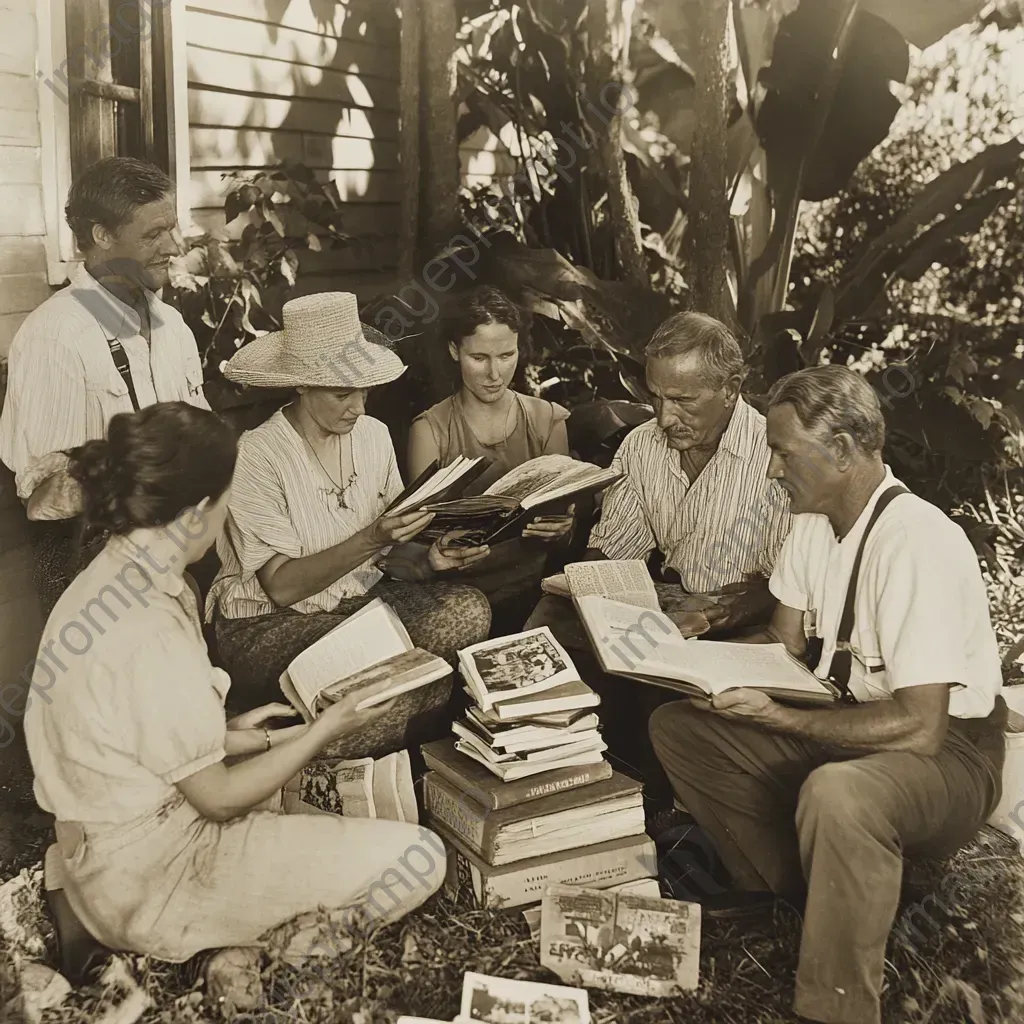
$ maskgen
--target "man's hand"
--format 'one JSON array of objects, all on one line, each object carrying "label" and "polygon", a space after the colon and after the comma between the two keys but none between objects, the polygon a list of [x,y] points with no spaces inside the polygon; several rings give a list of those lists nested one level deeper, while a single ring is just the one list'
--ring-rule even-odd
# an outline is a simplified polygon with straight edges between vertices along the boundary
[{"label": "man's hand", "polygon": [[465,569],[489,555],[491,549],[486,545],[469,547],[452,545],[452,541],[471,531],[457,530],[446,534],[433,544],[428,551],[428,565],[436,572],[440,572]]},{"label": "man's hand", "polygon": [[566,514],[559,516],[539,516],[529,523],[522,533],[523,537],[534,538],[548,542],[556,541],[570,532],[574,521],[574,506],[570,506]]},{"label": "man's hand", "polygon": [[704,611],[712,630],[718,632],[726,631],[761,622],[768,622],[776,602],[768,587],[768,581],[763,578],[750,582],[735,583],[700,596],[714,602]]},{"label": "man's hand", "polygon": [[425,529],[434,516],[433,512],[415,511],[397,515],[384,515],[373,522],[367,529],[373,542],[382,548],[407,542]]},{"label": "man's hand", "polygon": [[749,688],[735,688],[713,695],[709,699],[700,698],[691,701],[697,708],[715,713],[725,718],[765,724],[771,724],[778,705],[767,695],[761,691]]},{"label": "man's hand", "polygon": [[268,720],[280,717],[293,717],[299,714],[291,705],[281,703],[271,703],[254,709],[239,715],[228,721],[227,728],[233,731],[255,729],[260,728]]}]

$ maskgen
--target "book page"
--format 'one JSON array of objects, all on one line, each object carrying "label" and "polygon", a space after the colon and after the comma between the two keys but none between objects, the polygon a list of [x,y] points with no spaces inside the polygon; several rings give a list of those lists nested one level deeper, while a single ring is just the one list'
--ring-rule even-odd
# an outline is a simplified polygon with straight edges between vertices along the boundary
[{"label": "book page", "polygon": [[679,668],[685,678],[693,677],[695,681],[704,683],[710,692],[718,693],[728,689],[746,686],[763,689],[776,689],[794,692],[829,693],[828,688],[805,667],[790,656],[782,644],[747,644],[711,641],[691,641],[686,643]]},{"label": "book page", "polygon": [[598,560],[572,563],[565,565],[565,578],[572,596],[577,598],[592,595],[604,596],[624,604],[660,611],[657,593],[646,564],[640,559]]},{"label": "book page", "polygon": [[557,481],[578,468],[593,469],[588,463],[583,463],[568,456],[553,454],[534,458],[512,469],[484,491],[484,495],[498,495],[512,497],[522,503],[526,497]]},{"label": "book page", "polygon": [[584,468],[564,474],[539,490],[533,492],[521,501],[523,509],[529,509],[541,504],[572,495],[589,488],[599,489],[619,478],[622,474],[611,468],[604,469],[588,464],[583,464]]},{"label": "book page", "polygon": [[447,467],[440,470],[412,494],[391,511],[390,515],[399,515],[424,503],[470,472],[481,460],[483,456],[469,459],[461,455]]},{"label": "book page", "polygon": [[293,659],[287,670],[291,682],[307,707],[313,708],[319,692],[334,683],[366,668],[411,649],[413,645],[405,628],[394,611],[379,599],[375,599]]},{"label": "book page", "polygon": [[671,663],[674,659],[660,652],[665,645],[688,647],[691,641],[685,641],[673,621],[661,612],[628,604],[597,595],[587,595],[575,601],[581,619],[590,637],[593,649],[606,671],[648,672],[648,661],[666,659]]}]

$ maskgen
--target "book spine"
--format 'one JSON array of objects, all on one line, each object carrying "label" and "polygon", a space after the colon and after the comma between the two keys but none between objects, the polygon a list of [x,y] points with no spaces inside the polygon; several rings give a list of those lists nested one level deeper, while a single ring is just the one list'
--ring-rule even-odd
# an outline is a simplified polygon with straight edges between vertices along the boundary
[{"label": "book spine", "polygon": [[424,751],[423,758],[428,769],[435,771],[471,799],[489,810],[496,810],[505,805],[500,802],[500,795],[476,785],[453,769],[444,761],[437,759]]},{"label": "book spine", "polygon": [[543,865],[528,865],[518,870],[505,870],[490,874],[469,863],[461,853],[455,851],[455,869],[458,875],[473,877],[475,894],[479,903],[487,907],[516,907],[540,901],[548,885],[561,884],[603,889],[615,884],[657,876],[655,844],[651,842],[626,849],[587,854],[586,849],[571,851],[572,856]]},{"label": "book spine", "polygon": [[438,785],[427,775],[424,780],[424,803],[427,814],[441,823],[449,829],[472,849],[488,860],[493,852],[493,829],[488,829],[488,823],[470,806],[468,801],[458,799]]},{"label": "book spine", "polygon": [[592,765],[581,766],[571,775],[553,781],[533,776],[504,783],[502,790],[495,797],[498,809],[538,799],[561,792],[580,788],[611,777],[611,768],[609,762],[598,762]]}]

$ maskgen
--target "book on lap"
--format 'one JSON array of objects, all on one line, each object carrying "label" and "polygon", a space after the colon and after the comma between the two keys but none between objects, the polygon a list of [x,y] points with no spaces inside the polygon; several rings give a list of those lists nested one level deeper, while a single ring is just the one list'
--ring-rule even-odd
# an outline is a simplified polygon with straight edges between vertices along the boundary
[{"label": "book on lap", "polygon": [[607,672],[669,688],[687,696],[709,696],[736,688],[755,688],[782,702],[813,705],[832,704],[838,699],[838,690],[828,682],[820,679],[787,652],[783,644],[749,644],[684,638],[675,624],[665,613],[615,601],[599,595],[589,595],[573,599],[600,665]]},{"label": "book on lap", "polygon": [[279,679],[282,690],[307,723],[311,722],[328,706],[357,691],[365,691],[366,696],[356,705],[357,709],[370,707],[443,678],[451,673],[451,667],[442,659],[414,646],[403,624],[392,608],[379,599],[374,599],[296,656]]}]

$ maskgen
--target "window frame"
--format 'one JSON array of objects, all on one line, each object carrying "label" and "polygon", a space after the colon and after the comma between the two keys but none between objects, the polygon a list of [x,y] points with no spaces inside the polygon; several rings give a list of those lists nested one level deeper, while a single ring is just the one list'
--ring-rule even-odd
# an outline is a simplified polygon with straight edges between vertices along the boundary
[{"label": "window frame", "polygon": [[[66,5],[77,0],[37,0],[37,72],[40,130],[40,151],[43,197],[47,275],[49,283],[56,286],[67,283],[73,268],[83,260],[64,217],[64,208],[71,183],[71,131],[68,102],[53,90],[62,88],[59,83],[51,86],[53,72],[67,61]],[[171,179],[175,186],[179,222],[184,229],[190,221],[189,186],[189,154],[186,31],[186,0],[171,0],[152,14],[162,19],[164,57],[168,159]]]}]

